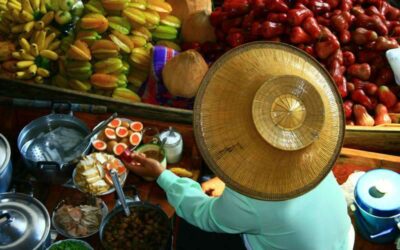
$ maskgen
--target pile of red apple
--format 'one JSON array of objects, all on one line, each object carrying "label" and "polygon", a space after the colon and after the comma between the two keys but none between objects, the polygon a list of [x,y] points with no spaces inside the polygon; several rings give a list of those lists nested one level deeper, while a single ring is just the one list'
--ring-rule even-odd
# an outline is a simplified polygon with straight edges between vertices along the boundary
[{"label": "pile of red apple", "polygon": [[393,73],[387,61],[385,54],[387,50],[399,47],[400,37],[400,10],[382,0],[296,0],[292,1],[284,0],[225,0],[222,6],[215,8],[210,17],[210,21],[214,27],[217,38],[217,43],[207,43],[198,48],[205,57],[212,61],[217,59],[224,51],[248,42],[259,40],[278,41],[294,45],[316,58],[330,73],[344,101],[344,107],[347,124],[370,126],[393,122],[387,113],[400,113],[400,103],[397,96],[400,90],[395,83]]}]

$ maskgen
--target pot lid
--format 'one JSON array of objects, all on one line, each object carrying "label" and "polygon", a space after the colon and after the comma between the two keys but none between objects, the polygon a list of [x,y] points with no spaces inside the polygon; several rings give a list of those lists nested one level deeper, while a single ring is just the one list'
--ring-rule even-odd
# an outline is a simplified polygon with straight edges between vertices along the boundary
[{"label": "pot lid", "polygon": [[50,231],[50,217],[45,207],[36,199],[27,195],[19,193],[2,193],[0,196],[0,249],[14,250],[21,249],[35,249],[45,241]]},{"label": "pot lid", "polygon": [[375,216],[382,217],[391,217],[400,214],[400,174],[390,170],[384,169],[375,169],[377,170],[372,170],[361,176],[356,185],[355,190],[355,200],[358,206],[367,212]]},{"label": "pot lid", "polygon": [[0,173],[7,167],[8,163],[10,160],[10,147],[8,142],[6,138],[0,133]]},{"label": "pot lid", "polygon": [[175,145],[180,142],[181,138],[181,137],[180,133],[176,132],[175,130],[170,127],[169,129],[162,132],[161,131],[160,137],[160,141],[163,141],[166,137],[165,145]]}]

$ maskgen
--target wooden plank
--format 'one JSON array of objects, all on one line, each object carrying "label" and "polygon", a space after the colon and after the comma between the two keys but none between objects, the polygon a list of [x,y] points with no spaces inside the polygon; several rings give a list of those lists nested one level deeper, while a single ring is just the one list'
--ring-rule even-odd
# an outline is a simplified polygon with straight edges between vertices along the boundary
[{"label": "wooden plank", "polygon": [[41,84],[42,85],[15,80],[11,80],[0,76],[0,95],[11,97],[26,98],[41,100],[61,100],[74,102],[78,103],[95,104],[107,106],[109,112],[118,112],[125,115],[130,115],[148,119],[153,119],[157,118],[157,120],[184,123],[191,124],[193,112],[191,110],[187,110],[162,106],[143,103],[133,103],[104,96],[89,93],[85,93],[68,89],[64,89],[49,85]]},{"label": "wooden plank", "polygon": [[347,126],[345,131],[344,146],[345,147],[364,150],[385,153],[391,154],[398,155],[400,154],[399,147],[400,149],[400,127],[389,127],[381,126],[375,127],[353,126]]},{"label": "wooden plank", "polygon": [[382,168],[390,169],[396,171],[400,171],[400,156],[391,155],[372,152],[347,148],[342,148],[340,156],[337,162],[340,163],[344,163],[361,164],[369,167]]}]

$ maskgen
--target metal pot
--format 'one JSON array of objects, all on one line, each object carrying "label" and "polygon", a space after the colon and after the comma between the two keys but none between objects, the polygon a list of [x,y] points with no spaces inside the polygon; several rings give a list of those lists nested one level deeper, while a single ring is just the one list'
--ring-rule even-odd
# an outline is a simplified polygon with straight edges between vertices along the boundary
[{"label": "metal pot", "polygon": [[[19,151],[26,166],[39,181],[50,183],[62,184],[71,178],[73,170],[78,159],[74,160],[70,160],[60,159],[48,161],[35,161],[27,158],[26,155],[30,144],[40,135],[48,133],[58,128],[67,128],[76,131],[76,133],[81,135],[82,139],[90,132],[89,128],[79,119],[73,116],[73,112],[71,111],[67,114],[57,114],[53,108],[52,113],[34,120],[24,127],[19,134],[17,142]],[[89,142],[82,153],[87,154],[91,148],[91,144]]]},{"label": "metal pot", "polygon": [[359,178],[355,188],[355,201],[357,208],[356,218],[357,226],[363,236],[369,240],[377,243],[392,242],[400,233],[400,174],[390,170],[382,169],[376,169],[368,172]]},{"label": "metal pot", "polygon": [[[147,202],[140,201],[137,195],[131,198],[127,197],[126,201],[128,208],[132,211],[137,211],[137,209],[142,209],[150,211],[154,211],[161,216],[162,220],[161,223],[166,224],[167,236],[168,238],[165,245],[159,246],[158,250],[163,250],[167,249],[168,240],[171,236],[172,230],[172,225],[170,220],[164,211],[158,206],[153,205]],[[116,216],[125,216],[123,208],[118,202],[115,207],[103,220],[100,227],[100,239],[103,246],[106,250],[107,245],[105,241],[104,234],[105,229],[109,223],[112,218]],[[133,246],[129,249],[135,249],[135,246]],[[129,188],[135,188],[130,186]],[[135,213],[131,213],[131,215]]]},{"label": "metal pot", "polygon": [[8,190],[12,175],[12,170],[11,155],[11,151],[10,146],[6,138],[1,134],[0,135],[0,193],[5,192]]},{"label": "metal pot", "polygon": [[11,250],[34,249],[44,250],[51,244],[50,229],[50,217],[44,205],[36,199],[28,195],[20,193],[0,193],[0,250],[4,249]]}]

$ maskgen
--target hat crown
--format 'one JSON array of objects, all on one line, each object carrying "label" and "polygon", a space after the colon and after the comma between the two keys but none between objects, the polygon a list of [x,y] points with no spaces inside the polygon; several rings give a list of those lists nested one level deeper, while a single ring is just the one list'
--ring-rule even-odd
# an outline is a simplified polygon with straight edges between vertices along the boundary
[{"label": "hat crown", "polygon": [[306,111],[305,107],[303,103],[300,99],[293,95],[289,94],[285,94],[280,96],[275,99],[272,105],[271,112],[271,118],[273,123],[283,129],[289,130],[293,130],[300,127],[303,123],[305,119],[306,115]]}]

